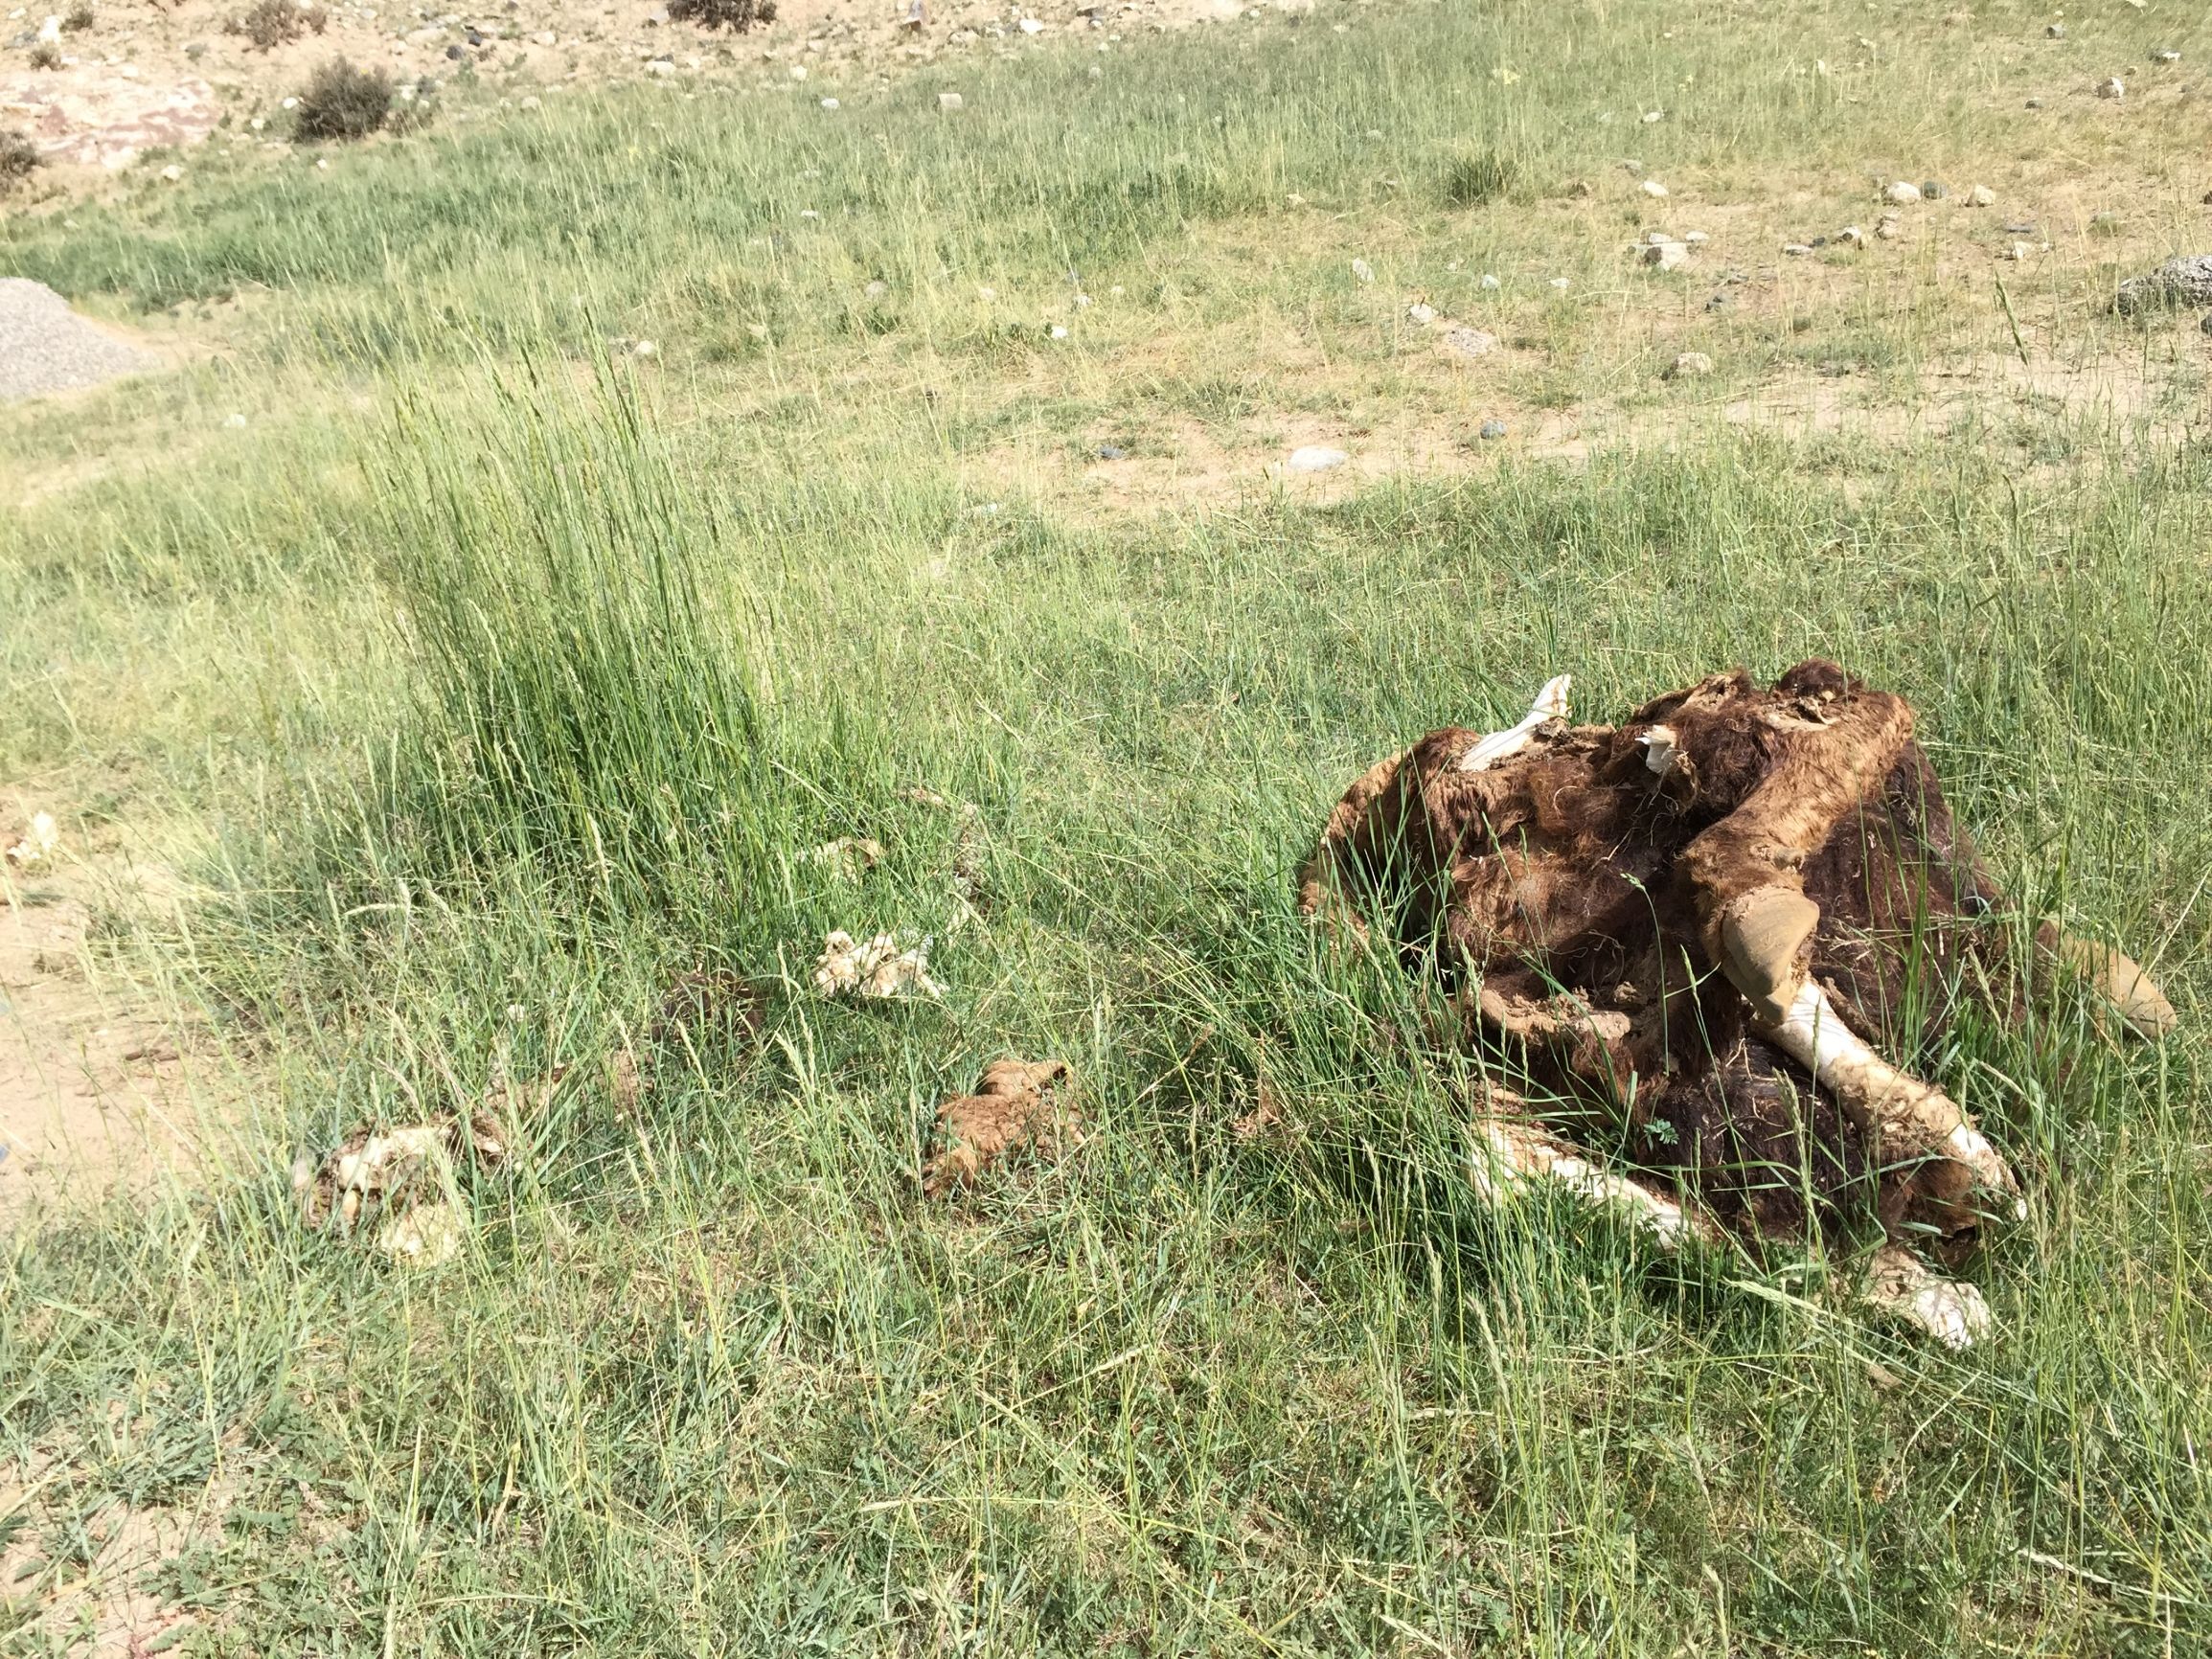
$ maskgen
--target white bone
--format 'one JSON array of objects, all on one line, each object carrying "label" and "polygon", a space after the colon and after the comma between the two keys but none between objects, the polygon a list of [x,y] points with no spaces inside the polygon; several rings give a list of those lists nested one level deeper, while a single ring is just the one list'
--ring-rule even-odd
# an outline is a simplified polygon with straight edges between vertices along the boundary
[{"label": "white bone", "polygon": [[1586,1159],[1559,1147],[1531,1125],[1494,1121],[1483,1125],[1484,1138],[1472,1158],[1471,1178],[1482,1197],[1494,1204],[1537,1181],[1554,1184],[1588,1208],[1611,1212],[1671,1250],[1704,1232],[1681,1204],[1636,1182],[1600,1170]]},{"label": "white bone", "polygon": [[1562,673],[1546,682],[1521,721],[1513,728],[1482,737],[1457,762],[1460,769],[1476,773],[1526,747],[1535,731],[1553,718],[1566,718],[1572,676]]},{"label": "white bone", "polygon": [[1651,728],[1637,739],[1645,750],[1645,762],[1648,769],[1655,775],[1663,777],[1673,768],[1676,759],[1676,736],[1671,727],[1657,725]]},{"label": "white bone", "polygon": [[[1844,1023],[1816,983],[1808,978],[1799,988],[1782,1023],[1767,1028],[1766,1034],[1836,1094],[1856,1120],[1889,1118],[1905,1113],[1922,1119],[1947,1110],[1963,1120],[1965,1114],[1940,1091],[1890,1066]],[[1983,1135],[1962,1121],[1950,1133],[1943,1145],[1988,1189],[2011,1193],[2016,1186],[2009,1168]],[[2025,1201],[2015,1198],[2015,1218],[2026,1217]]]},{"label": "white bone", "polygon": [[1892,1243],[1878,1251],[1870,1263],[1862,1292],[1863,1300],[1877,1310],[1897,1318],[1954,1351],[1966,1350],[1991,1334],[1995,1322],[1987,1304],[1976,1286],[1940,1277],[1907,1248]]}]

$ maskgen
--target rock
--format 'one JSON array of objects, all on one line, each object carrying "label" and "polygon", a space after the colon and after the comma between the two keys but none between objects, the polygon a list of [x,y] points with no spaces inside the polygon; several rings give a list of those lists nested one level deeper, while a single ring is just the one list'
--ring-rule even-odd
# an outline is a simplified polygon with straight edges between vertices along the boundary
[{"label": "rock", "polygon": [[2033,236],[2038,228],[2034,221],[2009,221],[2002,227],[2007,236]]},{"label": "rock", "polygon": [[1859,227],[1854,224],[1843,227],[1833,239],[1838,243],[1855,247],[1862,247],[1866,239],[1865,235]]},{"label": "rock", "polygon": [[1713,373],[1714,365],[1709,355],[1699,352],[1686,352],[1676,355],[1668,377],[1675,378],[1702,376]]},{"label": "rock", "polygon": [[823,110],[831,112],[836,111],[841,107],[839,100],[834,97],[825,97],[820,102],[820,106]]},{"label": "rock", "polygon": [[1097,459],[1104,461],[1118,461],[1127,458],[1127,451],[1123,447],[1111,443],[1099,445],[1096,452]]},{"label": "rock", "polygon": [[1642,252],[1643,262],[1665,272],[1678,269],[1690,262],[1691,251],[1686,243],[1674,240],[1662,240],[1647,244]]},{"label": "rock", "polygon": [[938,106],[941,112],[961,111],[964,107],[964,100],[961,94],[957,92],[943,91],[938,94]]},{"label": "rock", "polygon": [[1640,188],[1643,193],[1655,199],[1664,199],[1669,193],[1667,187],[1657,180],[1648,178],[1642,181]]},{"label": "rock", "polygon": [[1788,242],[1783,245],[1782,251],[1786,256],[1796,257],[1809,257],[1815,251],[1811,244],[1799,242]]},{"label": "rock", "polygon": [[1418,327],[1425,327],[1434,321],[1437,314],[1434,307],[1424,302],[1416,302],[1408,307],[1407,315],[1409,321]]},{"label": "rock", "polygon": [[1720,311],[1727,308],[1735,304],[1735,296],[1725,288],[1718,290],[1709,297],[1705,306],[1707,311]]},{"label": "rock", "polygon": [[2115,297],[2115,307],[2125,315],[2171,306],[2212,306],[2212,255],[2197,255],[2172,260],[2155,271],[2121,283]]},{"label": "rock", "polygon": [[174,183],[180,181],[184,175],[184,169],[175,163],[163,168],[159,175],[165,182]]},{"label": "rock", "polygon": [[[1485,273],[1480,279],[1479,286],[1486,291],[1497,291],[1501,286],[1501,281],[1496,275]],[[2208,203],[2212,203],[2212,195],[2208,195],[2206,199]]]},{"label": "rock", "polygon": [[2201,205],[2212,206],[2212,191],[2208,191],[2201,200]]},{"label": "rock", "polygon": [[1350,271],[1360,284],[1371,284],[1375,279],[1374,269],[1364,259],[1355,258],[1350,264]]},{"label": "rock", "polygon": [[1505,422],[1499,420],[1493,419],[1484,421],[1478,430],[1478,438],[1485,442],[1500,440],[1508,436],[1508,428]]},{"label": "rock", "polygon": [[537,33],[534,37],[535,43],[541,47],[550,48],[558,44],[558,36],[554,31],[547,30]]},{"label": "rock", "polygon": [[871,281],[865,285],[864,292],[865,296],[871,299],[881,299],[889,293],[889,284],[879,279]]},{"label": "rock", "polygon": [[1644,124],[1649,125],[1655,124],[1664,120],[1664,111],[1660,109],[1653,109],[1643,113],[1641,119]]},{"label": "rock", "polygon": [[1548,286],[1555,291],[1562,293],[1568,291],[1570,284],[1570,280],[1564,277],[1560,277],[1549,280]]},{"label": "rock", "polygon": [[1887,187],[1884,195],[1889,202],[1900,206],[1917,203],[1922,200],[1922,192],[1919,186],[1908,181],[1899,180]]},{"label": "rock", "polygon": [[2046,27],[2045,34],[2046,38],[2053,40],[2063,40],[2066,38],[2067,32],[2064,24],[2053,22]]},{"label": "rock", "polygon": [[1043,22],[1033,17],[1025,17],[1019,20],[1018,26],[1021,33],[1032,35],[1039,34],[1045,29]]},{"label": "rock", "polygon": [[1903,224],[1901,218],[1894,215],[1884,215],[1878,220],[1875,235],[1881,239],[1896,239],[1903,236]]},{"label": "rock", "polygon": [[1287,465],[1289,472],[1305,474],[1325,471],[1344,465],[1350,458],[1346,452],[1320,444],[1297,447],[1289,456]]},{"label": "rock", "polygon": [[1710,239],[1708,234],[1700,230],[1692,230],[1685,233],[1681,240],[1694,247],[1705,244]]},{"label": "rock", "polygon": [[540,99],[536,96],[527,96],[519,101],[518,107],[521,111],[536,111],[542,107]]},{"label": "rock", "polygon": [[2044,101],[2040,98],[2029,98],[2025,102],[2025,107],[2031,110],[2041,110],[2044,106]]},{"label": "rock", "polygon": [[2152,54],[2154,60],[2162,63],[2173,63],[2180,61],[2181,54],[2178,50],[2163,49],[2155,51]]},{"label": "rock", "polygon": [[2018,261],[2024,261],[2030,257],[2033,251],[2029,243],[2022,241],[2014,241],[2007,249],[2000,253],[2000,258]]},{"label": "rock", "polygon": [[1448,330],[1444,337],[1445,347],[1455,354],[1471,359],[1487,355],[1497,349],[1499,343],[1496,336],[1487,331],[1461,324]]},{"label": "rock", "polygon": [[657,354],[656,343],[649,339],[639,339],[631,346],[631,354],[640,358],[649,358]]},{"label": "rock", "polygon": [[1968,196],[1969,205],[1976,207],[1985,207],[1994,205],[1996,199],[1995,193],[1989,187],[1977,184],[1973,186]]},{"label": "rock", "polygon": [[794,81],[803,81],[807,80],[809,75],[809,68],[804,64],[794,63],[788,67],[789,78]]},{"label": "rock", "polygon": [[2125,84],[2118,77],[2112,77],[2097,84],[2095,94],[2100,99],[2115,101],[2125,98]]}]

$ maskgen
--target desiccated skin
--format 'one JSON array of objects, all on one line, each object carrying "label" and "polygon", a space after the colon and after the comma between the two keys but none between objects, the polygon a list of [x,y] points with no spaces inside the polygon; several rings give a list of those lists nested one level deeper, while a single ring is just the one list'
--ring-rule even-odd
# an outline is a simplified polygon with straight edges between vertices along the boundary
[{"label": "desiccated skin", "polygon": [[[1867,1192],[1889,1237],[1953,1261],[1972,1248],[1986,1214],[2018,1210],[2014,1174],[1957,1104],[1877,1052],[1910,1053],[1949,1015],[1943,993],[1968,968],[2001,997],[2015,995],[2000,928],[1984,921],[2002,902],[1912,735],[1912,710],[1822,661],[1808,661],[1765,690],[1738,670],[1653,699],[1618,727],[1522,722],[1509,745],[1457,727],[1436,732],[1364,774],[1340,801],[1302,878],[1301,902],[1462,983],[1471,1026],[1522,1057],[1533,1083],[1562,1102],[1548,1127],[1602,1135],[1741,1232],[1790,1239]],[[2166,1030],[2173,1010],[2126,957],[2049,932],[2041,955],[2097,983],[2132,1029]],[[1526,1173],[1547,1170],[1560,1158],[1515,1125],[1492,1151]]]},{"label": "desiccated skin", "polygon": [[948,1098],[936,1113],[940,1148],[924,1169],[924,1195],[938,1198],[973,1184],[992,1165],[1018,1151],[1057,1153],[1062,1142],[1080,1141],[1080,1122],[1061,1098],[1070,1073],[1064,1061],[1004,1059],[988,1066],[974,1095]]}]

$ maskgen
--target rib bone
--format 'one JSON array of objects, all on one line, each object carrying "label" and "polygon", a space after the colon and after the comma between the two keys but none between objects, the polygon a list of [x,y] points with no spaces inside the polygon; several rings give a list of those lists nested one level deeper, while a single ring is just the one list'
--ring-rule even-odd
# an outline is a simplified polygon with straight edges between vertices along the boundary
[{"label": "rib bone", "polygon": [[1890,1243],[1877,1252],[1869,1265],[1861,1298],[1875,1309],[1897,1318],[1953,1350],[1964,1350],[1991,1334],[1995,1319],[1976,1286],[1939,1276],[1908,1249]]},{"label": "rib bone", "polygon": [[1670,1251],[1689,1240],[1707,1240],[1713,1236],[1709,1221],[1673,1198],[1630,1179],[1605,1171],[1584,1157],[1560,1146],[1534,1124],[1494,1118],[1481,1125],[1482,1140],[1471,1161],[1471,1178],[1481,1196],[1494,1204],[1538,1181],[1553,1185],[1591,1210],[1610,1212]]},{"label": "rib bone", "polygon": [[1546,682],[1521,721],[1511,729],[1482,737],[1458,761],[1459,770],[1479,772],[1525,748],[1536,731],[1551,719],[1566,717],[1572,675],[1562,674]]}]

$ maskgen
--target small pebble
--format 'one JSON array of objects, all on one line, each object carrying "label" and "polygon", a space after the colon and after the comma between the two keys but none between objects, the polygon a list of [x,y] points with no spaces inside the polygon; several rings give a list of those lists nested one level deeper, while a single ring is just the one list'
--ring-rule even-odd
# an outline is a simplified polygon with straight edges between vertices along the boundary
[{"label": "small pebble", "polygon": [[1550,279],[1548,285],[1555,291],[1563,293],[1569,290],[1570,284],[1570,280],[1563,277]]},{"label": "small pebble", "polygon": [[2047,26],[2045,32],[2046,38],[2054,40],[2063,40],[2066,38],[2066,30],[2064,24],[2054,22]]},{"label": "small pebble", "polygon": [[1799,242],[1788,242],[1783,245],[1782,251],[1785,255],[1792,257],[1807,257],[1813,254],[1814,250],[1810,244]]},{"label": "small pebble", "polygon": [[941,92],[938,96],[938,106],[941,112],[958,111],[964,109],[964,98],[959,92]]},{"label": "small pebble", "polygon": [[1671,373],[1673,377],[1687,377],[1701,376],[1712,373],[1714,365],[1709,355],[1699,352],[1686,352],[1677,355],[1674,362]]},{"label": "small pebble", "polygon": [[1127,452],[1123,447],[1109,443],[1100,445],[1096,450],[1097,459],[1104,461],[1118,461],[1126,458]]},{"label": "small pebble", "polygon": [[631,350],[633,355],[643,358],[650,357],[656,354],[657,348],[654,342],[649,339],[641,339],[634,343]]},{"label": "small pebble", "polygon": [[1297,473],[1313,473],[1328,470],[1345,464],[1351,457],[1345,452],[1326,445],[1300,446],[1292,452],[1287,464],[1289,471]]},{"label": "small pebble", "polygon": [[1656,199],[1668,197],[1669,193],[1667,187],[1657,180],[1648,178],[1642,181],[1640,188],[1646,195]]},{"label": "small pebble", "polygon": [[1417,302],[1409,306],[1407,312],[1408,320],[1417,326],[1425,327],[1434,321],[1437,314],[1434,308],[1424,302]]},{"label": "small pebble", "polygon": [[2181,55],[2178,50],[2159,50],[2153,53],[2154,60],[2163,63],[2173,63],[2180,60]]},{"label": "small pebble", "polygon": [[833,97],[825,97],[820,102],[820,107],[826,111],[837,111],[840,107],[840,101]]},{"label": "small pebble", "polygon": [[1896,205],[1907,205],[1919,202],[1922,198],[1922,192],[1919,186],[1909,181],[1899,180],[1891,184],[1884,193],[1887,200]]},{"label": "small pebble", "polygon": [[1363,284],[1371,284],[1376,277],[1371,265],[1363,259],[1355,258],[1351,262],[1350,269],[1356,279]]},{"label": "small pebble", "polygon": [[1494,419],[1483,422],[1478,432],[1479,439],[1486,442],[1503,439],[1508,435],[1508,427],[1504,421]]},{"label": "small pebble", "polygon": [[184,170],[181,166],[172,164],[161,169],[160,177],[165,181],[173,183],[181,180],[184,175]]},{"label": "small pebble", "polygon": [[1041,21],[1033,17],[1025,17],[1019,20],[1018,26],[1022,34],[1034,35],[1041,33],[1045,26]]},{"label": "small pebble", "polygon": [[790,79],[795,81],[803,81],[808,79],[810,69],[804,64],[795,63],[789,66],[788,73]]},{"label": "small pebble", "polygon": [[1685,233],[1682,239],[1685,243],[1694,246],[1701,245],[1709,241],[1709,234],[1700,230],[1692,230]]},{"label": "small pebble", "polygon": [[1866,239],[1862,230],[1858,225],[1848,225],[1837,232],[1834,239],[1836,242],[1855,247],[1862,247]]},{"label": "small pebble", "polygon": [[2034,221],[2013,221],[2005,224],[2003,228],[2006,234],[2012,236],[2033,236],[2038,228]]},{"label": "small pebble", "polygon": [[2100,82],[2095,89],[2096,96],[2101,99],[2116,101],[2125,97],[2125,83],[2116,76]]},{"label": "small pebble", "polygon": [[[1499,289],[1502,285],[1499,278],[1494,274],[1485,273],[1480,279],[1479,286],[1486,291],[1494,291]],[[2212,203],[2212,195],[2208,195],[2206,199],[2208,203]]]},{"label": "small pebble", "polygon": [[2040,98],[2029,98],[2025,102],[2025,107],[2031,110],[2039,110],[2044,107],[2044,102]]},{"label": "small pebble", "polygon": [[248,424],[247,418],[241,413],[233,413],[226,418],[223,423],[225,427],[235,429],[242,429]]},{"label": "small pebble", "polygon": [[1980,207],[1994,205],[1996,199],[1995,194],[1989,187],[1977,184],[1972,189],[1968,199],[1971,206]]},{"label": "small pebble", "polygon": [[878,299],[885,297],[889,291],[888,284],[880,280],[872,280],[865,285],[864,292],[867,298]]},{"label": "small pebble", "polygon": [[1070,330],[1063,325],[1055,324],[1050,326],[1049,332],[1049,337],[1056,341],[1068,339]]},{"label": "small pebble", "polygon": [[1903,236],[1903,222],[1896,215],[1884,215],[1878,221],[1875,234],[1879,238],[1884,239],[1896,239]]},{"label": "small pebble", "polygon": [[1643,250],[1643,261],[1664,272],[1678,269],[1690,262],[1691,251],[1686,243],[1673,240],[1662,240],[1650,243]]}]

